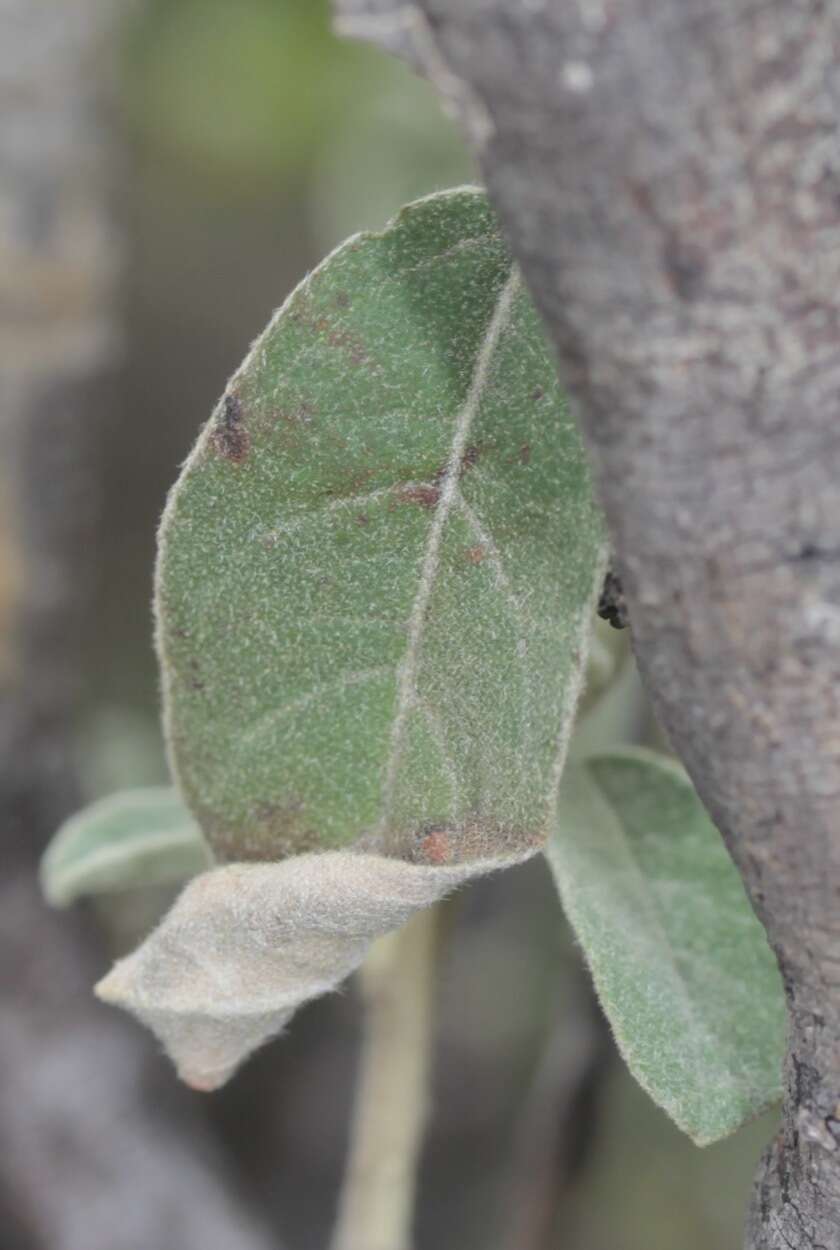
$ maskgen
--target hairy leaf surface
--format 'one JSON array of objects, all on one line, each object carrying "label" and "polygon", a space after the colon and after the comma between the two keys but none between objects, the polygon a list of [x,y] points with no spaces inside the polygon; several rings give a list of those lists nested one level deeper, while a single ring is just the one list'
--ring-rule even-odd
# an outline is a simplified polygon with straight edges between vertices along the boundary
[{"label": "hairy leaf surface", "polygon": [[677,765],[654,753],[630,749],[601,754],[568,766],[561,786],[557,825],[547,851],[566,913],[582,946],[619,1047],[633,1074],[647,1091],[698,1144],[708,1144],[729,1134],[780,1098],[785,1017],[780,976],[762,928],[751,909],[738,874],[687,776]]},{"label": "hairy leaf surface", "polygon": [[210,867],[213,857],[197,825],[174,789],[155,787],[121,792],[97,801],[67,820],[54,836],[41,862],[41,882],[47,900],[55,906],[66,906],[80,897],[138,886],[182,881]]},{"label": "hairy leaf surface", "polygon": [[338,249],[293,292],[230,382],[171,496],[163,523],[157,589],[158,636],[171,758],[184,796],[222,859],[275,859],[298,851],[354,846],[436,865],[530,846],[546,837],[586,656],[592,606],[602,575],[602,532],[578,435],[534,309],[516,274],[483,193],[464,188],[408,206],[380,235],[359,235]]},{"label": "hairy leaf surface", "polygon": [[205,1092],[222,1086],[246,1057],[283,1029],[300,1005],[335,988],[361,964],[373,940],[403,925],[419,908],[428,907],[476,875],[511,866],[534,851],[454,865],[410,864],[394,858],[349,851],[297,855],[278,863],[230,864],[206,872],[190,882],[167,915],[137,950],[116,964],[95,990],[101,999],[129,1011],[154,1031],[175,1064],[183,1081]]}]

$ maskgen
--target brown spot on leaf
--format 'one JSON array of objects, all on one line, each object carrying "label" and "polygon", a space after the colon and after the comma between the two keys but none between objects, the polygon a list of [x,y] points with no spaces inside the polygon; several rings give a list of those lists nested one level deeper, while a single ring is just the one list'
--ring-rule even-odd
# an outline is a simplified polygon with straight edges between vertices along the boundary
[{"label": "brown spot on leaf", "polygon": [[370,468],[356,468],[352,470],[342,470],[338,476],[338,480],[329,485],[323,492],[323,497],[333,503],[338,503],[344,500],[352,502],[353,498],[367,489],[371,478],[375,476],[375,471]]},{"label": "brown spot on leaf", "polygon": [[406,486],[397,488],[395,495],[397,502],[403,504],[414,504],[430,510],[436,507],[440,499],[440,489],[437,485],[429,484],[417,484],[419,485]]},{"label": "brown spot on leaf", "polygon": [[295,440],[295,435],[301,432],[301,427],[310,426],[318,410],[317,406],[308,400],[301,400],[295,406],[275,411],[273,415],[274,428],[282,426],[289,437],[286,444],[290,447],[299,445]]},{"label": "brown spot on leaf", "polygon": [[[510,827],[473,815],[464,821],[453,825],[430,822],[419,829],[406,834],[406,841],[400,853],[411,862],[432,865],[467,863],[494,855],[515,855],[537,849],[545,843],[545,832],[527,831]],[[364,849],[379,849],[371,846]]]},{"label": "brown spot on leaf", "polygon": [[330,346],[346,353],[352,365],[375,364],[360,337],[347,329],[335,327],[327,316],[321,315],[316,317],[308,316],[305,307],[297,312],[297,319],[318,334],[325,337]]},{"label": "brown spot on leaf", "polygon": [[218,419],[211,440],[216,452],[222,457],[235,463],[242,463],[250,453],[251,437],[243,423],[241,402],[236,394],[230,393],[224,397],[223,410]]},{"label": "brown spot on leaf", "polygon": [[200,661],[196,655],[190,655],[187,659],[187,669],[185,678],[187,686],[194,692],[200,693],[205,687],[205,683],[202,678],[202,670]]},{"label": "brown spot on leaf", "polygon": [[[351,364],[358,366],[366,363],[374,372],[379,372],[379,367],[358,335],[345,328],[336,327],[328,316],[313,309],[313,299],[304,293],[299,293],[288,315],[293,320],[317,335],[325,337],[329,345],[347,354]],[[337,297],[333,302],[335,306],[341,306],[340,301]]]},{"label": "brown spot on leaf", "polygon": [[450,838],[447,830],[442,827],[432,827],[422,832],[419,841],[417,857],[420,861],[429,864],[439,866],[449,862],[451,854]]},{"label": "brown spot on leaf", "polygon": [[335,298],[335,304],[340,308],[346,308],[350,306],[351,302],[349,294],[345,291],[337,291]]},{"label": "brown spot on leaf", "polygon": [[533,390],[531,394],[532,400],[537,401],[541,400],[544,396],[545,392],[543,387],[538,385]]},{"label": "brown spot on leaf", "polygon": [[530,464],[531,454],[531,450],[529,444],[524,444],[519,448],[518,459],[524,465]]},{"label": "brown spot on leaf", "polygon": [[466,549],[464,555],[467,562],[473,565],[478,565],[482,563],[487,554],[486,548],[482,545],[476,545]]},{"label": "brown spot on leaf", "polygon": [[[475,445],[470,445],[465,450],[461,458],[459,469],[459,477],[463,477],[468,471],[478,463],[480,456],[480,448]],[[444,464],[435,472],[432,478],[432,483],[437,486],[440,486],[446,478],[448,469],[448,464]]]},{"label": "brown spot on leaf", "polygon": [[480,447],[473,445],[469,445],[464,452],[461,461],[461,474],[464,474],[478,463],[480,456]]},{"label": "brown spot on leaf", "polygon": [[362,513],[357,514],[355,519],[357,524],[360,526],[365,526],[369,523],[369,519],[366,513]]},{"label": "brown spot on leaf", "polygon": [[230,824],[223,824],[216,813],[208,812],[206,817],[199,809],[202,826],[215,853],[222,862],[271,861],[281,859],[294,854],[323,849],[320,835],[310,822],[303,799],[294,796],[258,804],[247,819],[242,821],[239,828],[231,828]]}]

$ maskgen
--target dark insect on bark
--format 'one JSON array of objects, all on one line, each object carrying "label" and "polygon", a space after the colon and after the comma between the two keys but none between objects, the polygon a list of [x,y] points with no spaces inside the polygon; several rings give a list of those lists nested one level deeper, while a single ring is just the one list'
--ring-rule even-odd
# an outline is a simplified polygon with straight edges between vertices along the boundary
[{"label": "dark insect on bark", "polygon": [[627,627],[629,621],[623,589],[620,579],[611,567],[607,572],[599,600],[597,611],[598,616],[608,622],[613,628],[620,629]]}]

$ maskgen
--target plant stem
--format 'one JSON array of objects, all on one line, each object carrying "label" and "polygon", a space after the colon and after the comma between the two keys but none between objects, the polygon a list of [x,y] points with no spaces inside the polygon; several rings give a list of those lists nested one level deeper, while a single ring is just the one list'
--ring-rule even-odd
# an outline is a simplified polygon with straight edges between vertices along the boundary
[{"label": "plant stem", "polygon": [[375,945],[360,974],[366,1007],[365,1030],[348,1159],[331,1250],[408,1250],[419,1157],[428,1109],[428,1081],[433,1030],[435,974],[441,929],[440,907],[432,907],[418,914],[399,932],[385,936]]}]

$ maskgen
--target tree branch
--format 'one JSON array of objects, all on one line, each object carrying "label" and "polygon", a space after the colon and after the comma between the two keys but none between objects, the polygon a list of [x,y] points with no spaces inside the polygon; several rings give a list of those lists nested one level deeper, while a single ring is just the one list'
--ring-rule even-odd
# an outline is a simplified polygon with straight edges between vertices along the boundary
[{"label": "tree branch", "polygon": [[504,0],[422,0],[416,8],[377,0],[341,0],[342,28],[375,38],[421,66],[460,114],[479,156],[492,197],[554,341],[589,444],[624,583],[640,667],[660,715],[729,846],[779,959],[789,999],[791,1032],[782,1132],[763,1162],[747,1242],[764,1250],[810,1250],[834,1244],[840,1222],[840,596],[840,351],[840,168],[837,127],[840,98],[840,9],[828,0],[563,0],[511,5]]}]

